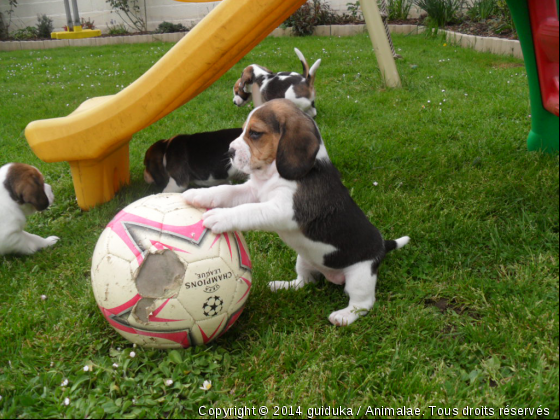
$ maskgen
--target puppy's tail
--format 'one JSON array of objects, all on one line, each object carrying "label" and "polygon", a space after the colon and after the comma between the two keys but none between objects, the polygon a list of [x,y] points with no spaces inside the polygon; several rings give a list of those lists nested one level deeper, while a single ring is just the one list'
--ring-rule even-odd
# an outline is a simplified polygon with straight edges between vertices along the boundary
[{"label": "puppy's tail", "polygon": [[395,240],[385,240],[385,246],[386,252],[389,252],[403,247],[409,243],[410,239],[410,237],[406,236]]},{"label": "puppy's tail", "polygon": [[303,68],[303,75],[306,79],[309,77],[310,73],[310,69],[308,64],[304,56],[301,51],[297,48],[294,48],[295,51],[302,64]]},{"label": "puppy's tail", "polygon": [[310,69],[308,78],[310,81],[310,86],[313,86],[314,84],[316,73],[318,69],[320,66],[322,60],[320,59],[318,59]]},{"label": "puppy's tail", "polygon": [[309,86],[313,86],[314,84],[316,73],[321,63],[321,59],[317,60],[310,69],[309,66],[304,56],[298,48],[294,48],[295,51],[302,64],[303,68],[303,75],[309,82]]}]

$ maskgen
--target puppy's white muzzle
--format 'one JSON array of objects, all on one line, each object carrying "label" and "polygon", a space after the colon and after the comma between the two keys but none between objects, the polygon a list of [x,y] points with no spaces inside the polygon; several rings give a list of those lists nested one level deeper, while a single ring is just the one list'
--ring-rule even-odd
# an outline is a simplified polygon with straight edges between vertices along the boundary
[{"label": "puppy's white muzzle", "polygon": [[250,162],[251,156],[249,147],[243,139],[243,137],[239,137],[230,144],[230,151],[235,151],[234,154],[230,152],[234,156],[231,159],[232,167],[241,172],[247,174],[251,174]]},{"label": "puppy's white muzzle", "polygon": [[235,97],[234,95],[234,100],[233,100],[235,105],[239,107],[241,107],[245,105],[248,101],[244,101],[243,98],[237,95]]}]

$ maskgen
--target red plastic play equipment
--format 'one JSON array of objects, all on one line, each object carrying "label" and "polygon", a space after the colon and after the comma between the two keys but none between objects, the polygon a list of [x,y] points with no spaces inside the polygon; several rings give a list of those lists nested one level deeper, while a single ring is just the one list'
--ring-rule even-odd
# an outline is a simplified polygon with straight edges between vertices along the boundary
[{"label": "red plastic play equipment", "polygon": [[552,153],[559,151],[559,27],[558,17],[559,0],[506,0],[510,9],[517,29],[524,57],[529,85],[532,120],[532,126],[528,139],[528,149],[532,151],[542,151]]},{"label": "red plastic play equipment", "polygon": [[559,117],[559,24],[558,17],[556,13],[556,5],[554,1],[542,1],[530,0],[529,6],[531,25],[532,31],[534,35],[534,45],[542,99],[544,108]]}]

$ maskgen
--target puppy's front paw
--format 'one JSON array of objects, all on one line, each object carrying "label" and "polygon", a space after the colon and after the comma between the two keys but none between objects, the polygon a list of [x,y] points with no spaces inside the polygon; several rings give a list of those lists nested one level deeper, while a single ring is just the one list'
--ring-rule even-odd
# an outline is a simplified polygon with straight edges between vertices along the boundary
[{"label": "puppy's front paw", "polygon": [[219,208],[210,210],[203,214],[203,224],[205,228],[211,229],[214,234],[218,234],[234,230],[231,221],[231,217],[228,217],[228,209],[223,209]]},{"label": "puppy's front paw", "polygon": [[60,239],[59,237],[55,236],[50,236],[45,239],[46,243],[46,246],[52,246],[56,244]]},{"label": "puppy's front paw", "polygon": [[279,290],[282,290],[289,289],[289,286],[290,282],[284,281],[273,281],[268,283],[268,285],[271,291],[275,292]]},{"label": "puppy's front paw", "polygon": [[285,290],[289,289],[296,290],[300,289],[305,286],[306,283],[303,281],[296,279],[297,280],[289,281],[275,281],[269,282],[269,288],[273,291],[275,292],[279,290]]},{"label": "puppy's front paw", "polygon": [[189,189],[182,194],[187,204],[191,205],[198,208],[211,208],[215,207],[213,198],[213,194],[209,193],[208,189]]},{"label": "puppy's front paw", "polygon": [[353,308],[348,307],[342,310],[336,311],[330,314],[329,320],[333,325],[341,327],[342,326],[347,326],[354,322],[361,316],[366,314],[368,310],[353,307]]}]

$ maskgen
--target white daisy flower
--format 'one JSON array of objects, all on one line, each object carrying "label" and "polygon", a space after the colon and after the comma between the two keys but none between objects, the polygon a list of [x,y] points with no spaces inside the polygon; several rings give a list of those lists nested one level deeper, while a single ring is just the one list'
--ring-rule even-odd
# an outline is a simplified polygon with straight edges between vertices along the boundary
[{"label": "white daisy flower", "polygon": [[205,380],[202,387],[199,388],[206,391],[207,391],[211,389],[212,385],[211,381]]},{"label": "white daisy flower", "polygon": [[64,400],[64,405],[67,406],[70,404],[70,400],[67,396]]},{"label": "white daisy flower", "polygon": [[133,351],[131,351],[129,355],[132,359],[133,358],[136,356],[136,353]]},{"label": "white daisy flower", "polygon": [[172,379],[169,379],[165,380],[165,385],[169,387],[169,386],[173,385],[174,381]]},{"label": "white daisy flower", "polygon": [[69,383],[68,379],[64,379],[61,384],[60,386],[62,387],[66,387]]}]

